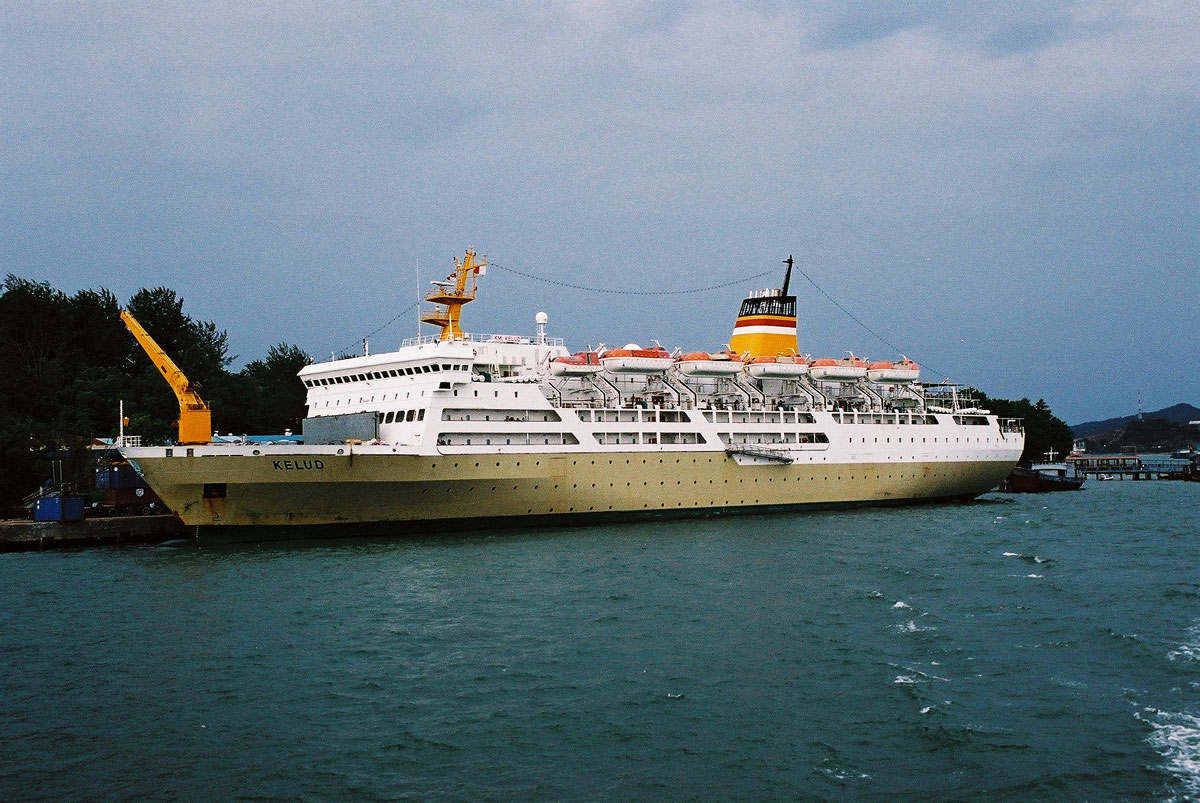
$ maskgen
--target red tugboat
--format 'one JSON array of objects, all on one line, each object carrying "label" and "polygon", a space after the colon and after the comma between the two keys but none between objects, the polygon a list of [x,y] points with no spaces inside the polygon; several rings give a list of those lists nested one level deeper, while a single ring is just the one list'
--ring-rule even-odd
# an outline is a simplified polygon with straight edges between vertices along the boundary
[{"label": "red tugboat", "polygon": [[999,487],[1000,491],[1013,493],[1033,493],[1081,490],[1086,477],[1064,462],[1054,462],[1055,453],[1053,449],[1046,454],[1046,462],[1032,464],[1028,467],[1015,466]]}]

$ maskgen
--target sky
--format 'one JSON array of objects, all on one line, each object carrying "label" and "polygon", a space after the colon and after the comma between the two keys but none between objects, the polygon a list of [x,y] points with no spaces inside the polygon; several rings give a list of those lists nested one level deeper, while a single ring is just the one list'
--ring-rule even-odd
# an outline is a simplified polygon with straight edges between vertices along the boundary
[{"label": "sky", "polygon": [[[1146,411],[1200,398],[1200,9],[1192,2],[710,2],[651,4],[630,1],[544,3],[5,3],[0,19],[0,271],[74,290],[103,285],[125,299],[140,286],[168,285],[183,296],[187,313],[226,328],[239,365],[283,340],[325,358],[397,316],[469,246],[496,265],[562,282],[625,291],[685,290],[736,281],[719,291],[661,296],[581,291],[490,269],[463,321],[471,331],[529,333],[539,309],[570,348],[656,341],[690,350],[722,348],[746,290],[780,283],[784,256],[872,331],[857,324],[802,276],[796,276],[801,350],[820,356],[913,357],[924,365],[924,379],[964,381],[999,397],[1043,399],[1068,423],[1131,413],[1141,391]],[[413,311],[371,336],[372,352],[391,349],[417,329]]]}]

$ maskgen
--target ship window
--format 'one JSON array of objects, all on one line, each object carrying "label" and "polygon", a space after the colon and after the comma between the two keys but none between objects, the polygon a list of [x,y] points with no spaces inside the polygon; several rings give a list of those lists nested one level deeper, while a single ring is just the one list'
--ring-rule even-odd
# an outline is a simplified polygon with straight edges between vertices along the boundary
[{"label": "ship window", "polygon": [[452,369],[452,366],[449,364],[442,364],[441,368],[444,370],[448,371]]},{"label": "ship window", "polygon": [[405,416],[405,422],[412,422],[415,418],[415,410],[408,410]]},{"label": "ship window", "polygon": [[334,381],[339,384],[344,383],[344,377],[340,376],[334,377]]},{"label": "ship window", "polygon": [[422,421],[424,419],[425,411],[424,409],[419,409],[417,415],[417,419],[418,421]]},{"label": "ship window", "polygon": [[227,492],[227,483],[204,483],[202,487],[202,498],[207,499],[222,499],[226,498]]},{"label": "ship window", "polygon": [[387,424],[388,423],[393,423],[394,419],[394,412],[390,411],[385,414],[383,423]]},{"label": "ship window", "polygon": [[436,372],[441,370],[441,368],[439,364],[433,364],[431,367],[432,371]]},{"label": "ship window", "polygon": [[421,370],[425,373],[430,373],[431,369],[429,365],[423,365],[425,366],[421,366]]}]

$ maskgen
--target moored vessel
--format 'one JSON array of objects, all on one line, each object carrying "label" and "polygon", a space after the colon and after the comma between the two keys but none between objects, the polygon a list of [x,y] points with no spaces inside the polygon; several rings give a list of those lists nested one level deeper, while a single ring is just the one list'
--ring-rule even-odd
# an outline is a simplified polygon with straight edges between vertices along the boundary
[{"label": "moored vessel", "polygon": [[1083,486],[1087,476],[1077,471],[1076,467],[1065,462],[1055,462],[1053,451],[1047,453],[1045,461],[1031,464],[1027,466],[1015,465],[1000,487],[1001,491],[1013,493],[1035,493],[1080,490]]},{"label": "moored vessel", "polygon": [[995,486],[1006,476],[1023,449],[1024,433],[1019,420],[999,418],[947,385],[925,386],[916,381],[871,382],[866,361],[856,357],[810,363],[798,351],[794,297],[784,288],[753,291],[742,303],[727,352],[669,351],[660,345],[570,352],[561,339],[546,336],[543,312],[535,335],[473,335],[460,329],[462,307],[474,299],[482,263],[470,251],[425,299],[437,306],[422,315],[440,334],[408,339],[395,350],[312,364],[298,373],[307,393],[303,444],[192,443],[121,450],[147,482],[187,524],[203,528],[386,525],[426,529],[485,523],[567,522],[629,517],[699,515],[831,505],[888,504],[973,497]]}]

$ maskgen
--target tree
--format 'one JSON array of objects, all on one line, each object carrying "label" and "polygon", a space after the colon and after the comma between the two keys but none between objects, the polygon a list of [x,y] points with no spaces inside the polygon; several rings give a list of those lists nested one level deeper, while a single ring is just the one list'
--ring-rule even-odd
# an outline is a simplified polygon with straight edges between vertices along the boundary
[{"label": "tree", "polygon": [[1054,415],[1047,403],[1041,398],[1035,404],[1027,398],[1015,400],[991,398],[981,391],[971,388],[966,392],[978,398],[982,406],[1001,417],[1023,419],[1025,431],[1025,444],[1021,459],[1022,463],[1040,460],[1051,450],[1060,455],[1069,454],[1074,442],[1074,434],[1066,423]]},{"label": "tree", "polygon": [[313,362],[313,358],[299,347],[281,342],[270,347],[266,359],[250,362],[235,378],[240,381],[244,394],[243,431],[262,433],[281,434],[288,429],[299,433],[302,424],[307,392],[297,375],[300,369]]}]

